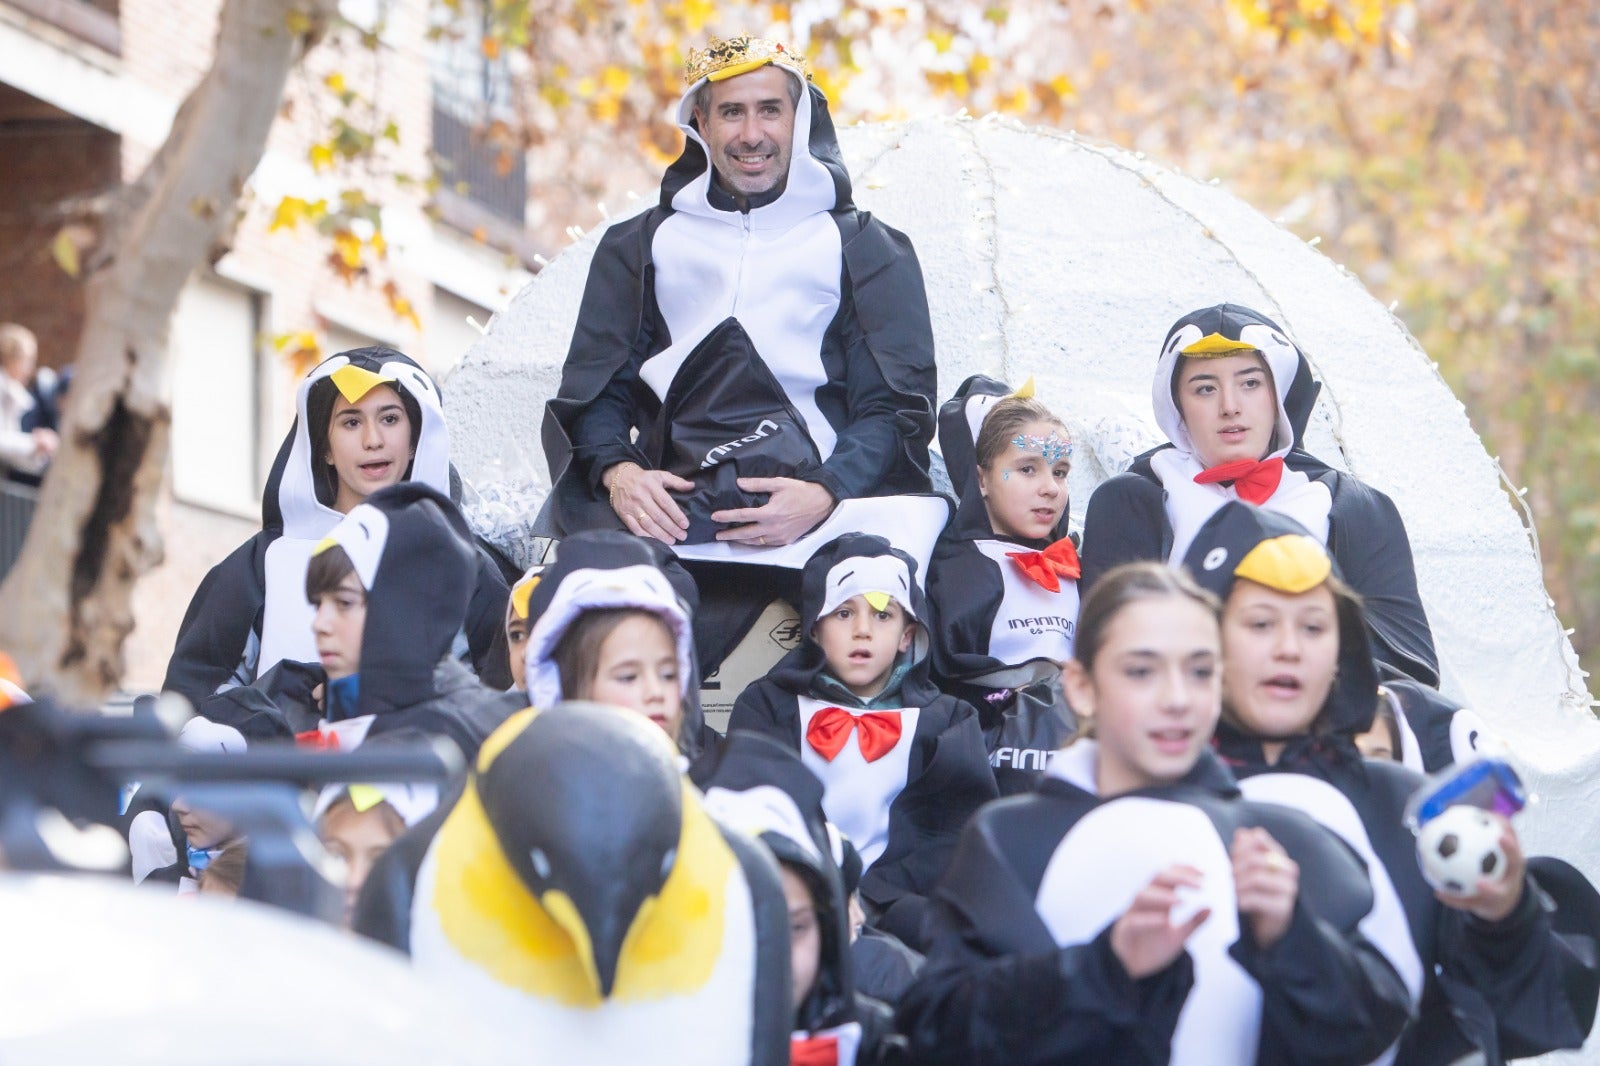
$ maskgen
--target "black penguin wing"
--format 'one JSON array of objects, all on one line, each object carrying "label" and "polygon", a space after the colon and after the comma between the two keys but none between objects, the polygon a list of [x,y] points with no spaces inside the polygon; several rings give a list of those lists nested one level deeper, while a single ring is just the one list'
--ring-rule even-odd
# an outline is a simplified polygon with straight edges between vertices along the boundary
[{"label": "black penguin wing", "polygon": [[920,949],[926,899],[948,866],[964,826],[978,808],[998,795],[976,711],[950,696],[940,696],[918,715],[918,745],[926,751],[920,770],[909,777],[905,786],[890,804],[887,845],[883,854],[863,875],[860,886],[861,897],[878,911],[877,925],[915,949]]},{"label": "black penguin wing", "polygon": [[753,732],[768,736],[791,750],[798,751],[801,742],[798,703],[797,696],[778,685],[769,677],[762,677],[748,685],[736,700],[728,721],[728,734],[738,731]]},{"label": "black penguin wing", "polygon": [[195,706],[235,676],[241,665],[252,632],[258,631],[265,600],[264,579],[264,552],[276,534],[263,531],[249,539],[209,571],[197,588],[181,623],[161,691],[178,691]]},{"label": "black penguin wing", "polygon": [[512,683],[505,633],[505,622],[510,589],[501,570],[481,544],[476,543],[476,581],[465,622],[473,671],[486,686],[500,690],[508,689]]},{"label": "black penguin wing", "polygon": [[749,889],[755,926],[755,986],[752,990],[752,1023],[751,1066],[787,1066],[789,1059],[789,1041],[792,1024],[788,910],[776,862],[765,846],[740,833],[723,828],[722,836],[736,857]]},{"label": "black penguin wing", "polygon": [[1059,949],[1035,909],[1034,892],[1050,856],[1081,812],[1055,798],[1036,794],[999,801],[981,810],[964,832],[948,872],[928,910],[929,949],[925,965],[900,1002],[896,1021],[908,1040],[914,1061],[932,1066],[964,1066],[971,1063],[1045,1064],[1063,1062],[1167,1063],[1180,1012],[1194,980],[1193,964],[1186,953],[1163,972],[1139,981],[1131,980],[1109,945],[1109,926],[1091,941]]},{"label": "black penguin wing", "polygon": [[931,667],[937,678],[965,680],[1010,664],[1001,663],[988,654],[994,621],[1004,597],[1005,585],[996,565],[969,540],[945,536],[938,542],[928,570],[927,597],[935,623],[932,634]]},{"label": "black penguin wing", "polygon": [[1136,561],[1164,561],[1170,550],[1172,533],[1164,510],[1163,488],[1154,478],[1130,471],[1111,478],[1094,489],[1088,504],[1083,527],[1082,575],[1079,582],[1080,594],[1085,597],[1102,575],[1120,564]]},{"label": "black penguin wing", "polygon": [[1346,582],[1361,595],[1376,660],[1426,684],[1437,686],[1439,679],[1438,658],[1428,621],[1420,599],[1411,547],[1401,516],[1390,497],[1348,475],[1332,472],[1322,478],[1331,482],[1332,505],[1330,511],[1329,551],[1337,560]]},{"label": "black penguin wing", "polygon": [[[1263,995],[1262,1031],[1258,1062],[1350,1063],[1374,1060],[1397,1039],[1410,1019],[1410,998],[1403,981],[1379,949],[1360,932],[1359,923],[1370,910],[1373,897],[1364,862],[1341,839],[1298,811],[1272,804],[1240,801],[1233,813],[1241,824],[1265,828],[1299,866],[1299,894],[1287,933],[1268,949],[1260,949],[1246,931],[1228,952],[1260,984]],[[1214,815],[1220,832],[1225,824]]]}]

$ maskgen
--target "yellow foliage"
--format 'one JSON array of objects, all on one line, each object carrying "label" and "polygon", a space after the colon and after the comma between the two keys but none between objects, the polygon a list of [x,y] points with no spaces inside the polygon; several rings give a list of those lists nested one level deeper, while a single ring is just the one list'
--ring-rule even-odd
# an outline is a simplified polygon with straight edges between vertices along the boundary
[{"label": "yellow foliage", "polygon": [[387,243],[381,231],[375,231],[368,242],[369,246],[379,258],[386,258],[387,250]]},{"label": "yellow foliage", "polygon": [[1002,113],[1025,114],[1031,109],[1033,102],[1033,96],[1027,87],[1019,86],[1013,92],[1003,95],[998,99],[996,109]]},{"label": "yellow foliage", "polygon": [[268,228],[268,233],[283,229],[293,229],[303,222],[315,223],[326,217],[328,205],[325,199],[309,201],[293,196],[286,196],[280,199]]},{"label": "yellow foliage", "polygon": [[412,328],[420,332],[422,327],[420,320],[412,303],[401,292],[397,284],[391,280],[384,285],[383,290],[386,301],[392,313],[402,320],[410,324]]},{"label": "yellow foliage", "polygon": [[620,102],[618,97],[609,94],[596,97],[590,104],[590,113],[596,120],[607,123],[615,123],[620,115]]},{"label": "yellow foliage", "polygon": [[575,87],[576,94],[579,98],[588,99],[592,97],[597,91],[597,84],[596,79],[591,76],[585,76],[579,79]]},{"label": "yellow foliage", "polygon": [[50,246],[52,256],[59,267],[71,277],[76,278],[81,274],[81,263],[79,249],[70,227],[63,227],[53,239]]},{"label": "yellow foliage", "polygon": [[970,73],[975,77],[980,77],[989,72],[993,66],[992,58],[985,54],[980,52],[973,55],[968,65]]},{"label": "yellow foliage", "polygon": [[1052,91],[1063,100],[1077,94],[1077,86],[1063,73],[1052,78],[1048,84]]},{"label": "yellow foliage", "polygon": [[333,149],[329,144],[323,143],[313,144],[308,153],[309,160],[314,170],[320,173],[332,168],[335,159]]},{"label": "yellow foliage", "polygon": [[324,79],[324,83],[335,95],[343,95],[346,91],[346,83],[343,74],[338,72],[328,74]]},{"label": "yellow foliage", "polygon": [[335,252],[338,257],[346,267],[353,270],[361,266],[362,260],[362,242],[353,232],[347,229],[338,229],[332,236]]},{"label": "yellow foliage", "polygon": [[621,95],[628,87],[631,80],[629,73],[621,67],[613,64],[605,67],[602,72],[600,82],[603,88],[608,92],[615,95]]},{"label": "yellow foliage", "polygon": [[683,14],[686,31],[692,35],[698,35],[716,14],[716,7],[713,0],[684,0],[683,7]]},{"label": "yellow foliage", "polygon": [[284,357],[295,377],[302,377],[323,358],[323,349],[318,335],[310,331],[298,331],[274,336],[273,341],[274,348]]},{"label": "yellow foliage", "polygon": [[497,37],[490,35],[484,35],[480,42],[480,50],[484,57],[490,60],[498,59],[501,53],[501,42]]}]

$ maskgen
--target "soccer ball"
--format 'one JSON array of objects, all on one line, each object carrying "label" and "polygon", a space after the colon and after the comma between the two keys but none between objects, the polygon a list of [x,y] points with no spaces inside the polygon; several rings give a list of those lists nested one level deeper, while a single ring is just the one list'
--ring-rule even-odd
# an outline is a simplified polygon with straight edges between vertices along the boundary
[{"label": "soccer ball", "polygon": [[1473,894],[1480,879],[1497,880],[1504,876],[1507,863],[1499,841],[1501,830],[1499,823],[1485,811],[1475,807],[1460,805],[1449,808],[1419,828],[1417,845],[1420,864],[1426,880],[1435,888],[1452,895],[1463,896]]}]

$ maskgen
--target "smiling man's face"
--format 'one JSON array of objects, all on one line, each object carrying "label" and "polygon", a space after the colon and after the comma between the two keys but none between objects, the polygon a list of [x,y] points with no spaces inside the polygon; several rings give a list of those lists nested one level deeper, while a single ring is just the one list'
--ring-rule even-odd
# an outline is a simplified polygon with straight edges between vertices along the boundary
[{"label": "smiling man's face", "polygon": [[743,196],[759,195],[778,187],[787,179],[796,114],[792,75],[777,66],[769,65],[710,85],[709,101],[704,110],[696,108],[696,122],[708,146],[711,161],[726,188]]}]

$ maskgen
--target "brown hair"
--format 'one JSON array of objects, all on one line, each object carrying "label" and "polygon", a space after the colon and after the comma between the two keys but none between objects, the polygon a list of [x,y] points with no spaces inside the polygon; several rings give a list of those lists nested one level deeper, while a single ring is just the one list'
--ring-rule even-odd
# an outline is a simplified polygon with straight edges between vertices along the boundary
[{"label": "brown hair", "polygon": [[598,670],[600,649],[605,640],[618,626],[631,617],[644,616],[660,624],[676,648],[676,641],[668,624],[653,612],[634,607],[593,608],[581,613],[568,625],[554,647],[551,657],[556,663],[563,699],[583,699],[588,697]]},{"label": "brown hair", "polygon": [[245,874],[248,854],[248,843],[241,838],[230,843],[219,851],[200,874],[198,887],[203,891],[215,891],[231,896],[237,896],[241,889]]},{"label": "brown hair", "polygon": [[1199,586],[1187,572],[1153,562],[1133,562],[1116,567],[1103,576],[1094,586],[1080,607],[1074,642],[1074,657],[1087,671],[1091,669],[1113,620],[1127,605],[1144,600],[1164,598],[1186,598],[1202,606],[1215,618],[1220,616],[1221,606],[1216,596]]},{"label": "brown hair", "polygon": [[318,819],[319,830],[325,825],[327,820],[332,813],[346,807],[358,814],[376,813],[392,836],[397,837],[405,832],[407,827],[403,817],[395,807],[385,799],[363,811],[358,811],[347,787],[339,795],[322,813]]},{"label": "brown hair", "polygon": [[341,546],[334,544],[312,556],[307,566],[305,588],[307,601],[315,607],[322,596],[336,590],[347,577],[355,572],[354,564]]},{"label": "brown hair", "polygon": [[984,419],[974,445],[977,465],[987,470],[1022,426],[1037,422],[1050,424],[1059,428],[1063,437],[1067,436],[1065,424],[1038,399],[1009,396],[997,402]]}]

